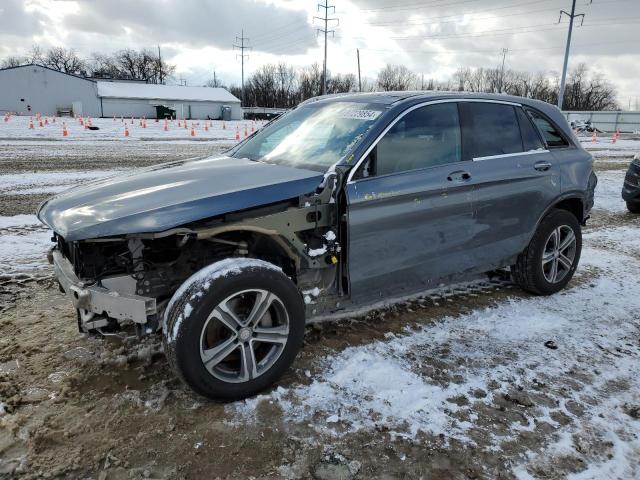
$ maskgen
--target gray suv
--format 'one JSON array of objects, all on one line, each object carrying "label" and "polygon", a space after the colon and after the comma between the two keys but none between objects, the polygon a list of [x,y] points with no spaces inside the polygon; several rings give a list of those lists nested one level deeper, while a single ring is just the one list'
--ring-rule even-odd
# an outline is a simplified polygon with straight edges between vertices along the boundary
[{"label": "gray suv", "polygon": [[564,288],[575,272],[581,254],[581,229],[591,209],[596,181],[590,155],[582,149],[558,109],[545,103],[518,97],[455,93],[394,92],[323,97],[309,100],[266,126],[223,156],[165,164],[81,186],[53,197],[39,207],[38,218],[56,232],[50,258],[61,286],[77,309],[80,331],[105,333],[133,324],[141,335],[162,331],[166,355],[176,374],[194,390],[210,398],[235,399],[252,395],[271,385],[290,366],[302,345],[305,321],[422,291],[443,283],[506,268],[521,287],[536,295],[550,295]]}]

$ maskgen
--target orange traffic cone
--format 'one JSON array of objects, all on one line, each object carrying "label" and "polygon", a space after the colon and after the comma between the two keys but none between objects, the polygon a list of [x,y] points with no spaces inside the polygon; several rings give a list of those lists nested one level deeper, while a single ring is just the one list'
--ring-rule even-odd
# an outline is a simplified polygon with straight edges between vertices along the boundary
[{"label": "orange traffic cone", "polygon": [[67,137],[68,135],[67,126],[66,128],[66,124],[67,123],[63,122],[63,129],[62,133],[63,137]]},{"label": "orange traffic cone", "polygon": [[44,124],[47,125],[49,124],[48,119],[48,117],[45,117],[45,119]]},{"label": "orange traffic cone", "polygon": [[617,132],[614,132],[612,136],[612,138],[611,143],[614,144],[616,143],[618,138],[617,136]]},{"label": "orange traffic cone", "polygon": [[195,127],[194,129],[193,124],[191,130],[190,136],[191,134],[191,137],[195,137],[196,133],[195,135]]},{"label": "orange traffic cone", "polygon": [[186,120],[184,123],[184,129],[188,129],[188,126]]},{"label": "orange traffic cone", "polygon": [[208,132],[209,131],[208,122],[205,122],[205,125],[204,130]]},{"label": "orange traffic cone", "polygon": [[240,136],[239,127],[236,128],[235,140],[239,141],[240,140]]},{"label": "orange traffic cone", "polygon": [[39,122],[39,127],[43,127],[44,125],[42,120],[40,117]]},{"label": "orange traffic cone", "polygon": [[126,125],[125,123],[125,125],[124,136],[127,137],[129,137],[129,131]]},{"label": "orange traffic cone", "polygon": [[146,119],[143,123],[142,121],[142,128],[146,129],[147,128],[146,121]]},{"label": "orange traffic cone", "polygon": [[594,144],[598,142],[597,137],[597,133],[594,129],[592,136],[591,142],[594,143]]},{"label": "orange traffic cone", "polygon": [[246,125],[245,124],[244,131],[244,137],[247,138],[248,134],[248,130]]},{"label": "orange traffic cone", "polygon": [[30,119],[29,126],[28,128],[30,129],[34,129],[33,119]]}]

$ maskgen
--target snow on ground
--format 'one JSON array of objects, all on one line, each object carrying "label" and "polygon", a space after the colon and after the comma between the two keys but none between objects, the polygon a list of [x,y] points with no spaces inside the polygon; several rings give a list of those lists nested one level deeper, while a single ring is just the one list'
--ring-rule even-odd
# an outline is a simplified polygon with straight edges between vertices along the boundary
[{"label": "snow on ground", "polygon": [[[522,466],[515,469],[519,478],[531,478],[524,467],[543,466],[571,450],[575,456],[575,442],[596,438],[609,442],[607,447],[583,450],[580,457],[591,467],[575,478],[634,478],[640,474],[640,422],[626,411],[627,406],[637,403],[640,390],[638,336],[640,332],[640,320],[631,313],[640,310],[640,285],[636,279],[640,270],[640,237],[628,228],[613,228],[586,236],[580,270],[573,287],[555,296],[512,299],[461,316],[444,318],[432,324],[375,343],[349,348],[320,360],[321,370],[310,385],[278,390],[228,407],[246,416],[254,416],[261,402],[267,401],[279,405],[289,421],[301,422],[313,418],[316,431],[338,435],[358,431],[389,430],[393,435],[415,439],[421,434],[443,435],[473,446],[477,437],[495,428],[482,425],[482,408],[494,408],[501,398],[511,398],[530,407],[519,421],[513,422],[508,433],[491,444],[498,453],[522,431],[533,431],[542,421],[550,425],[557,441],[538,452],[529,452]],[[544,401],[531,402],[526,392],[548,382],[557,384]],[[558,412],[578,420],[567,406],[570,402],[588,411],[581,420],[564,425],[557,420]],[[441,381],[442,373],[421,363],[434,358],[442,359],[442,371],[455,371],[455,382]],[[592,247],[598,235],[606,237],[610,249]],[[553,341],[556,349],[547,348],[544,343]],[[564,382],[576,388],[556,388]],[[615,252],[617,244],[625,247]]]},{"label": "snow on ground", "polygon": [[[186,120],[187,129],[184,120],[174,120],[167,123],[168,131],[164,130],[165,122],[152,119],[146,120],[146,128],[141,125],[141,120],[137,118],[132,122],[131,118],[125,119],[99,118],[91,119],[91,124],[100,130],[89,130],[79,123],[79,119],[68,118],[64,117],[56,118],[54,124],[52,118],[47,118],[48,124],[41,127],[36,117],[20,116],[11,116],[7,122],[0,118],[0,141],[33,140],[56,140],[72,142],[77,141],[102,141],[167,140],[171,141],[202,140],[227,143],[234,140],[237,131],[241,139],[245,137],[245,128],[247,135],[260,128],[267,122],[246,120],[225,122],[218,120]],[[63,136],[63,123],[66,125],[68,136]],[[30,129],[29,124],[32,119],[35,128]],[[130,135],[125,137],[125,125]],[[193,129],[194,136],[191,135]]]},{"label": "snow on ground", "polygon": [[122,172],[119,170],[101,170],[79,171],[68,171],[55,171],[0,175],[0,195],[6,195],[48,193],[57,193],[65,190],[82,183],[115,175]]},{"label": "snow on ground", "polygon": [[620,138],[614,143],[611,135],[607,136],[600,136],[595,143],[592,141],[591,137],[579,137],[581,144],[586,150],[593,151],[597,151],[599,156],[609,156],[611,155],[606,155],[602,152],[622,152],[627,151],[636,152],[640,152],[640,143],[637,138]]},{"label": "snow on ground", "polygon": [[622,188],[626,171],[616,170],[600,171],[596,173],[598,178],[598,183],[596,187],[596,191],[594,209],[600,209],[612,212],[622,212],[626,211],[626,205],[621,196]]}]

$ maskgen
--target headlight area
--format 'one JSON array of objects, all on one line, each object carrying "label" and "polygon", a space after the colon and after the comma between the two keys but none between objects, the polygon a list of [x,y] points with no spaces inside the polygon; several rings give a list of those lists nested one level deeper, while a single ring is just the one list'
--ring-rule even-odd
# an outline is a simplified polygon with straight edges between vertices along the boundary
[{"label": "headlight area", "polygon": [[[229,232],[207,240],[199,240],[195,234],[189,233],[170,234],[153,238],[106,238],[67,242],[61,237],[57,236],[57,243],[50,255],[60,286],[78,311],[78,325],[82,332],[97,331],[104,334],[116,333],[131,326],[135,327],[138,336],[153,333],[161,328],[164,310],[171,296],[190,275],[207,265],[224,258],[260,255],[263,245],[259,236],[240,232]],[[288,271],[295,270],[290,258],[284,256],[270,260]]]}]

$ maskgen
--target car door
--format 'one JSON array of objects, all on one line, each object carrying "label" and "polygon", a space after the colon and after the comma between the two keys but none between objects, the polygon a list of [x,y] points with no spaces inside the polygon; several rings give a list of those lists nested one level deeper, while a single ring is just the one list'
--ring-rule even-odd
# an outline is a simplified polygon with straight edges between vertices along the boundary
[{"label": "car door", "polygon": [[465,157],[472,161],[468,171],[472,175],[474,188],[473,208],[476,225],[473,243],[475,253],[486,269],[505,265],[521,252],[529,242],[543,213],[560,192],[560,178],[551,153],[546,148],[533,124],[520,105],[503,102],[470,102],[461,103],[462,129]]},{"label": "car door", "polygon": [[455,101],[416,107],[402,113],[370,148],[346,185],[348,225],[348,268],[351,295],[354,299],[383,297],[400,291],[414,291],[434,284],[438,278],[463,271],[470,266],[467,250],[473,237],[472,230],[473,226],[470,177],[466,169],[470,162],[462,161],[461,138],[458,109]]}]

